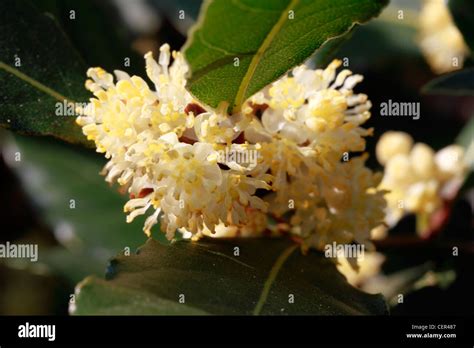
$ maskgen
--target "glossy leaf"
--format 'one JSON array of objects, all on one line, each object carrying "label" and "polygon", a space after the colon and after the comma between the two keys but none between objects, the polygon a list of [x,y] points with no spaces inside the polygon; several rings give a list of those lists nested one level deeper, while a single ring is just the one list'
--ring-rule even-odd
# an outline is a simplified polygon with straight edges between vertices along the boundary
[{"label": "glossy leaf", "polygon": [[165,246],[150,238],[136,255],[121,255],[112,260],[105,280],[94,277],[87,278],[76,287],[76,303],[71,309],[73,313],[82,315],[111,314],[133,315],[140,314],[214,314],[279,315],[302,314],[337,315],[387,314],[386,305],[381,295],[370,295],[350,286],[336,268],[333,262],[320,253],[312,252],[302,255],[297,245],[286,239],[230,239],[226,240],[206,239],[197,242],[181,241]]},{"label": "glossy leaf", "polygon": [[427,84],[423,87],[422,92],[428,94],[440,94],[444,95],[465,96],[474,96],[474,68],[470,68],[443,75],[434,79]]},{"label": "glossy leaf", "polygon": [[471,118],[463,128],[455,142],[464,147],[465,151],[465,159],[466,163],[471,170],[474,170],[474,113]]},{"label": "glossy leaf", "polygon": [[[60,272],[77,281],[88,274],[103,270],[108,259],[127,247],[132,252],[145,241],[146,237],[142,230],[143,219],[138,218],[131,224],[127,224],[123,208],[128,196],[118,192],[116,187],[111,187],[104,181],[104,177],[99,174],[105,162],[100,156],[80,148],[46,139],[16,136],[17,150],[7,152],[7,161],[17,164],[14,168],[20,179],[26,192],[36,206],[43,221],[51,227],[59,241],[66,246],[67,250],[60,249],[41,254],[42,260]],[[17,162],[13,160],[18,152],[22,159]],[[156,238],[162,238],[162,234],[158,232]]]},{"label": "glossy leaf", "polygon": [[115,69],[126,70],[130,75],[137,74],[141,76],[145,74],[144,59],[130,48],[131,44],[127,43],[129,34],[119,20],[120,15],[112,2],[87,0],[83,1],[67,0],[42,0],[34,3],[42,11],[52,15],[70,40],[74,47],[78,49],[88,66],[99,66],[111,72]]},{"label": "glossy leaf", "polygon": [[89,145],[80,128],[75,123],[75,115],[67,116],[64,109],[61,115],[57,115],[56,111],[62,108],[61,104],[68,106],[71,101],[80,102],[87,101],[90,95],[84,87],[86,67],[80,57],[52,18],[39,12],[31,3],[23,0],[1,0],[0,6],[0,125],[20,133],[38,135],[51,135],[67,141]]},{"label": "glossy leaf", "polygon": [[185,46],[185,55],[190,65],[192,74],[188,83],[189,90],[201,101],[215,108],[222,101],[227,101],[234,110],[238,111],[242,103],[249,97],[285,73],[293,67],[302,63],[318,48],[328,40],[342,35],[349,31],[355,23],[365,22],[379,13],[387,1],[383,0],[257,0],[238,0],[234,1],[220,0],[204,2],[200,17]]}]

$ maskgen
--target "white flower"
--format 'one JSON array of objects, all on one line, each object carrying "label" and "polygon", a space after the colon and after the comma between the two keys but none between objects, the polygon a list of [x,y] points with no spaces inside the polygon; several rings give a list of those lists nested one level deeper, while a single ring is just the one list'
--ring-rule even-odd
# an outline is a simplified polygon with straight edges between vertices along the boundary
[{"label": "white flower", "polygon": [[443,73],[462,68],[466,56],[468,55],[469,51],[460,32],[454,23],[444,0],[424,0],[422,9],[419,17],[420,29],[419,41],[423,53],[434,72],[439,73]]},{"label": "white flower", "polygon": [[254,116],[245,130],[245,140],[261,145],[261,162],[258,169],[262,173],[269,173],[274,177],[272,187],[275,193],[268,196],[270,212],[278,217],[291,214],[290,223],[292,232],[302,237],[304,246],[323,249],[325,244],[334,241],[343,243],[355,241],[369,245],[370,231],[382,223],[384,206],[383,191],[375,190],[380,180],[380,175],[374,176],[363,164],[366,158],[354,159],[341,164],[342,157],[350,152],[363,151],[365,147],[364,137],[371,134],[373,130],[360,127],[370,116],[371,103],[365,94],[354,94],[353,87],[363,79],[361,75],[353,75],[349,70],[335,71],[342,63],[336,59],[326,69],[311,70],[303,66],[294,69],[291,76],[284,76],[250,99],[243,112]]},{"label": "white flower", "polygon": [[387,215],[387,222],[392,226],[406,213],[415,213],[424,218],[431,215],[442,205],[443,199],[450,198],[444,196],[444,189],[455,183],[459,184],[462,180],[467,168],[464,159],[464,149],[457,145],[451,145],[442,149],[436,153],[427,145],[422,143],[413,144],[411,137],[407,134],[402,132],[386,132],[380,139],[377,145],[377,154],[380,163],[385,165],[385,172],[380,187],[390,192],[386,195],[388,204]]},{"label": "white flower", "polygon": [[[188,68],[180,53],[170,54],[168,45],[162,45],[158,64],[149,53],[145,55],[147,74],[155,88],[150,90],[145,80],[116,71],[118,82],[100,68],[89,69],[86,85],[95,95],[77,121],[89,139],[95,141],[98,152],[104,152],[109,161],[103,170],[107,181],[116,182],[129,193],[130,199],[124,207],[129,222],[140,215],[149,214],[143,227],[147,235],[157,222],[170,240],[177,230],[194,239],[207,235],[223,237],[242,236],[278,235],[280,228],[301,238],[304,248],[324,248],[324,244],[333,242],[366,244],[370,248],[370,231],[381,224],[384,213],[383,191],[376,189],[381,177],[364,166],[366,156],[347,159],[349,152],[364,151],[365,137],[373,131],[360,127],[370,116],[370,102],[365,94],[354,94],[352,88],[363,79],[347,70],[335,73],[341,62],[336,60],[323,70],[310,70],[303,66],[293,70],[291,76],[284,76],[247,101],[239,114],[227,115],[227,103],[221,103],[216,110],[203,107],[185,89]],[[276,226],[268,226],[271,217],[280,221]],[[171,55],[175,61],[169,66]]]},{"label": "white flower", "polygon": [[379,162],[383,165],[387,163],[389,159],[398,154],[402,154],[407,155],[410,151],[413,145],[413,140],[409,134],[403,132],[391,131],[386,131],[380,138],[377,144],[376,149],[376,155]]}]

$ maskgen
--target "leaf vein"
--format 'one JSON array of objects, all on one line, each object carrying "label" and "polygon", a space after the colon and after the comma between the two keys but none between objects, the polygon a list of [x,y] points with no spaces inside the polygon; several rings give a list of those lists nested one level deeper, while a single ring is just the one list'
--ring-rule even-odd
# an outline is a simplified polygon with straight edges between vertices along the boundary
[{"label": "leaf vein", "polygon": [[16,69],[8,65],[1,61],[0,62],[0,68],[13,75],[34,87],[44,93],[56,99],[61,102],[66,100],[68,103],[72,103],[69,99],[47,86]]},{"label": "leaf vein", "polygon": [[212,45],[211,43],[206,40],[203,34],[203,32],[201,29],[198,33],[199,37],[204,45],[213,50],[222,52],[224,55],[229,56],[235,55],[238,53],[231,52],[224,49],[220,47]]},{"label": "leaf vein", "polygon": [[253,8],[249,6],[246,5],[239,0],[232,0],[232,4],[241,9],[242,10],[252,12],[279,12],[279,10],[262,8]]},{"label": "leaf vein", "polygon": [[292,245],[284,250],[279,256],[272,267],[268,276],[265,282],[264,287],[261,294],[256,306],[254,307],[253,315],[259,315],[266,301],[269,294],[271,288],[280,270],[288,258],[299,245]]},{"label": "leaf vein", "polygon": [[281,28],[282,28],[288,17],[287,14],[289,10],[293,8],[298,4],[299,0],[292,0],[286,8],[282,13],[280,17],[271,30],[257,51],[255,55],[252,59],[247,71],[240,85],[235,99],[235,103],[234,112],[240,111],[241,105],[244,100],[247,89],[258,65],[263,55],[270,45],[273,40],[277,35]]}]

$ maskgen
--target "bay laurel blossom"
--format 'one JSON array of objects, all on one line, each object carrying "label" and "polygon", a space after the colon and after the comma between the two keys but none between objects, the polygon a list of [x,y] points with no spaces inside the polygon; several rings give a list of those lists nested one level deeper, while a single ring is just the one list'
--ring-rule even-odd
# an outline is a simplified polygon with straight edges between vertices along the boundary
[{"label": "bay laurel blossom", "polygon": [[465,58],[469,55],[469,50],[460,32],[454,22],[447,6],[447,1],[443,0],[424,0],[419,19],[419,44],[423,53],[434,72],[439,74],[456,70],[462,68]]},{"label": "bay laurel blossom", "polygon": [[429,219],[443,205],[443,201],[451,199],[451,194],[456,192],[463,181],[468,168],[464,150],[460,145],[450,145],[436,152],[430,147],[423,143],[414,143],[413,139],[406,132],[390,131],[382,135],[376,147],[376,154],[379,162],[385,166],[384,175],[380,188],[389,191],[386,195],[387,203],[387,224],[394,225],[404,214],[413,213],[423,220]]},{"label": "bay laurel blossom", "polygon": [[[337,72],[342,63],[336,59],[325,69],[312,70],[304,66],[298,67],[247,100],[239,113],[228,115],[228,104],[222,103],[215,109],[204,106],[186,90],[187,65],[180,52],[172,52],[167,44],[161,47],[157,63],[150,52],[145,55],[147,75],[153,84],[152,88],[141,78],[115,70],[115,78],[100,68],[89,68],[86,86],[95,96],[76,120],[88,139],[94,141],[98,152],[104,153],[108,161],[104,169],[106,180],[111,183],[118,183],[130,197],[124,208],[129,222],[139,215],[148,214],[143,229],[148,234],[157,222],[170,240],[179,231],[189,237],[198,238],[203,235],[223,237],[252,236],[287,233],[296,236],[305,248],[323,249],[325,244],[358,242],[370,246],[370,231],[384,222],[385,191],[378,188],[383,175],[373,172],[364,165],[367,155],[349,158],[349,153],[364,152],[366,138],[374,130],[362,128],[362,124],[370,117],[371,104],[366,95],[354,93],[353,88],[364,78],[345,69]],[[241,161],[246,156],[231,156],[227,154],[245,154],[251,152],[255,161]]]}]

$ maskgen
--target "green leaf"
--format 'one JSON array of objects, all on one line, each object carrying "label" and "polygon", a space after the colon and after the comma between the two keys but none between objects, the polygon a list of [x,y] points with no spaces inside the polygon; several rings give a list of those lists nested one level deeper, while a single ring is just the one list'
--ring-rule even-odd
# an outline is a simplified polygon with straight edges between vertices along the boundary
[{"label": "green leaf", "polygon": [[392,73],[394,69],[401,69],[396,65],[394,66],[393,62],[410,61],[411,65],[422,59],[421,52],[416,42],[417,30],[416,26],[412,22],[412,18],[417,16],[407,9],[403,9],[405,18],[404,20],[398,20],[396,11],[398,11],[399,7],[393,9],[390,5],[379,17],[362,26],[356,27],[350,40],[344,44],[339,53],[340,56],[347,57],[350,61],[351,67],[358,66],[374,66],[389,65]]},{"label": "green leaf", "polygon": [[[144,59],[138,55],[135,51],[132,51],[127,43],[129,34],[124,26],[119,25],[117,9],[110,2],[63,0],[43,0],[35,3],[41,10],[52,14],[74,46],[80,51],[88,66],[99,66],[109,71],[116,69],[124,69],[130,74],[144,75],[145,71],[144,66]],[[124,66],[125,58],[129,58],[130,62],[130,66]],[[74,10],[74,18],[71,20],[71,11]]]},{"label": "green leaf", "polygon": [[438,94],[460,96],[474,96],[474,68],[470,68],[443,75],[434,79],[428,83],[422,88],[422,92],[426,94]]},{"label": "green leaf", "polygon": [[353,34],[353,29],[345,35],[331,39],[319,48],[310,59],[310,63],[314,66],[318,68],[323,68],[327,66],[332,60],[336,58],[336,55],[344,45],[346,43],[352,38]]},{"label": "green leaf", "polygon": [[[134,255],[117,257],[111,261],[105,280],[94,277],[88,277],[76,287],[76,301],[72,313],[78,315],[111,314],[133,315],[142,314],[194,314],[241,315],[284,315],[297,314],[342,315],[387,314],[387,308],[383,296],[368,294],[350,286],[336,268],[333,262],[320,253],[312,252],[302,255],[297,245],[286,239],[270,239],[204,239],[198,242],[181,241],[165,246],[151,239]],[[240,255],[234,256],[237,249]]]},{"label": "green leaf", "polygon": [[461,32],[467,45],[470,47],[471,51],[474,51],[474,2],[471,0],[449,0],[449,7],[454,20],[457,26]]},{"label": "green leaf", "polygon": [[[104,159],[94,153],[49,139],[17,136],[14,140],[19,149],[7,154],[9,161],[17,164],[14,168],[20,179],[26,192],[38,208],[41,217],[54,231],[59,240],[68,250],[53,250],[47,255],[42,253],[40,259],[65,275],[70,272],[73,279],[81,278],[103,267],[109,259],[128,246],[132,252],[147,240],[142,230],[143,219],[138,218],[131,224],[127,224],[123,208],[128,196],[118,193],[117,188],[110,186],[99,173],[105,163]],[[21,155],[21,161],[14,162],[14,157],[17,150]],[[165,242],[162,232],[155,236]],[[92,269],[90,260],[94,260],[97,266]]]},{"label": "green leaf", "polygon": [[88,144],[86,138],[82,135],[80,127],[76,125],[74,116],[56,116],[57,103],[69,102],[73,101],[82,102],[86,101],[90,96],[84,87],[86,67],[80,57],[70,44],[55,22],[51,17],[42,14],[32,6],[29,2],[21,0],[1,0],[0,6],[0,125],[22,134],[47,135],[54,136],[73,143]]},{"label": "green leaf", "polygon": [[466,149],[467,149],[474,146],[474,114],[473,114],[470,119],[463,128],[459,134],[456,139],[456,143],[462,146]]},{"label": "green leaf", "polygon": [[[151,4],[157,8],[159,13],[167,17],[165,18],[170,21],[175,29],[179,31],[186,38],[189,29],[195,22],[199,14],[199,10],[202,4],[202,0],[150,0]],[[179,15],[180,11],[184,11],[185,15],[184,21]]]},{"label": "green leaf", "polygon": [[471,118],[463,128],[460,133],[456,139],[456,143],[462,146],[465,150],[465,159],[468,166],[471,170],[474,170],[474,113]]},{"label": "green leaf", "polygon": [[222,101],[227,101],[234,110],[238,111],[242,103],[249,97],[285,73],[293,67],[300,64],[329,39],[343,35],[351,29],[355,23],[364,22],[377,15],[386,4],[386,0],[267,0],[238,0],[234,1],[220,0],[206,1],[201,10],[200,17],[185,46],[184,52],[192,72],[188,85],[189,90],[203,103],[215,107]]},{"label": "green leaf", "polygon": [[80,290],[79,296],[81,301],[71,308],[71,312],[76,315],[132,315],[136,314],[141,315],[184,315],[207,315],[207,312],[177,302],[164,299],[140,290],[124,287],[114,287],[111,289],[109,282],[101,279],[89,277],[79,284]]}]

